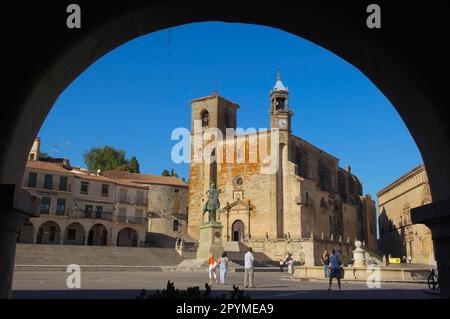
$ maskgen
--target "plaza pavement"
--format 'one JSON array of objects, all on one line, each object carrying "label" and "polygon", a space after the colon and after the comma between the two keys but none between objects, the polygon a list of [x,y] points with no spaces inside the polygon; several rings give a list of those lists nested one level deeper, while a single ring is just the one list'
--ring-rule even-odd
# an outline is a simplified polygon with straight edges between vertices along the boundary
[{"label": "plaza pavement", "polygon": [[[127,299],[137,297],[142,289],[149,291],[165,288],[168,280],[173,281],[176,288],[181,289],[198,285],[203,290],[208,279],[207,273],[187,272],[81,272],[81,289],[69,290],[66,285],[66,280],[69,274],[64,272],[30,272],[22,271],[14,274],[12,299],[19,299],[24,298],[39,299],[43,298],[82,299],[102,298],[107,299]],[[327,281],[302,281],[292,278],[286,273],[256,273],[255,274],[256,288],[243,290],[253,299],[262,298],[281,299],[300,298],[310,299],[322,298],[367,299],[422,299],[437,298],[427,293],[428,289],[426,284],[410,283],[381,283],[381,289],[369,289],[365,283],[349,282],[343,282],[342,291],[327,291]],[[224,293],[228,296],[234,283],[242,287],[243,273],[230,273],[227,279],[229,284],[223,288],[213,284],[213,293],[219,295]],[[337,290],[337,283],[333,282],[333,288]]]}]

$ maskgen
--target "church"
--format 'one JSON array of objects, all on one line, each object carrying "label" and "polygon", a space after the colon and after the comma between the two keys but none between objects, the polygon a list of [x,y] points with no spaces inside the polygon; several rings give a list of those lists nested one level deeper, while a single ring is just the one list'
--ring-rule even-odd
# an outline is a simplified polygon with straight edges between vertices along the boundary
[{"label": "church", "polygon": [[[223,140],[212,137],[201,141],[203,150],[210,148],[214,161],[196,161],[195,135],[191,131],[191,157],[189,187],[188,235],[198,240],[202,223],[207,220],[203,213],[203,207],[207,199],[206,193],[213,182],[220,191],[220,208],[216,215],[223,225],[222,237],[223,243],[240,242],[251,247],[256,251],[262,252],[274,260],[279,260],[289,253],[300,263],[308,265],[319,265],[323,250],[335,248],[350,256],[356,240],[362,241],[366,249],[376,250],[376,217],[375,204],[370,195],[364,195],[361,181],[352,173],[349,165],[344,169],[339,166],[339,159],[299,137],[292,134],[291,121],[293,114],[289,104],[289,90],[283,83],[278,72],[277,80],[271,92],[268,110],[270,114],[270,130],[238,134]],[[215,130],[225,137],[231,128],[236,130],[238,105],[215,93],[191,101],[191,128],[201,123],[202,132]],[[266,145],[278,161],[277,169],[269,173],[263,171],[265,163],[260,152]],[[269,142],[263,143],[262,137],[268,137]],[[231,150],[228,144],[230,140],[234,142]],[[256,143],[256,156],[252,147]]]}]

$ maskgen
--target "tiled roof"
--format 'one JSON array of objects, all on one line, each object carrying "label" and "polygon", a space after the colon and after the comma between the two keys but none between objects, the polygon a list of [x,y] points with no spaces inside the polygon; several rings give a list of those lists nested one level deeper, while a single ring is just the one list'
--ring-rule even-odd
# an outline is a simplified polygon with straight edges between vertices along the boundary
[{"label": "tiled roof", "polygon": [[115,181],[109,178],[103,176],[93,175],[82,173],[79,173],[75,174],[75,176],[81,179],[93,180],[107,182],[114,183]]},{"label": "tiled roof", "polygon": [[177,177],[167,176],[163,176],[147,174],[139,174],[120,171],[107,171],[103,172],[104,176],[115,179],[120,179],[124,180],[125,179],[137,183],[155,184],[164,185],[183,187],[188,187],[188,185]]},{"label": "tiled roof", "polygon": [[126,186],[136,187],[138,188],[147,189],[147,186],[142,185],[138,183],[131,181],[127,179],[115,179],[111,178],[112,181],[119,185]]},{"label": "tiled roof", "polygon": [[50,163],[49,162],[35,161],[28,160],[26,166],[27,169],[31,169],[49,171],[72,175],[72,173],[68,170],[56,164]]}]

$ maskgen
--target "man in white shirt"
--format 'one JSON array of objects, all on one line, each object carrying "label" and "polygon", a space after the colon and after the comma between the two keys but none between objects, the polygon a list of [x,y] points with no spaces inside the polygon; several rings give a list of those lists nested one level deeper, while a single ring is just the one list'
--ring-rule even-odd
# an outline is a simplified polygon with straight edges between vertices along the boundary
[{"label": "man in white shirt", "polygon": [[244,284],[245,288],[254,288],[254,271],[253,264],[255,259],[254,258],[252,248],[249,248],[248,252],[245,255],[245,263],[244,267],[245,273]]}]

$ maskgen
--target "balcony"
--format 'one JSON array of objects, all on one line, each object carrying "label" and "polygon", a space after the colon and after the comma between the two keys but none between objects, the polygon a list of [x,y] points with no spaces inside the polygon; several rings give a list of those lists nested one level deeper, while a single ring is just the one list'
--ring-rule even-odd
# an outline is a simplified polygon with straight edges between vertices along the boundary
[{"label": "balcony", "polygon": [[146,202],[147,202],[145,198],[140,198],[128,196],[119,196],[118,201],[116,202],[121,203],[135,205],[142,206],[146,206]]},{"label": "balcony", "polygon": [[56,191],[71,192],[71,185],[69,184],[65,185],[65,188],[61,187],[60,183],[53,183],[49,185],[44,185],[46,184],[42,181],[37,181],[35,186],[30,186],[29,184],[29,180],[25,179],[23,186],[25,188],[30,188],[43,190],[52,191],[50,190]]},{"label": "balcony", "polygon": [[119,216],[121,215],[117,216],[116,221],[120,223],[137,224],[144,224],[145,220],[146,219],[142,217],[128,216]]},{"label": "balcony", "polygon": [[105,212],[87,211],[80,211],[75,215],[79,218],[96,219],[111,221],[112,221],[112,216],[113,216],[112,212]]}]

